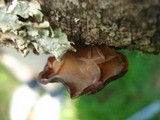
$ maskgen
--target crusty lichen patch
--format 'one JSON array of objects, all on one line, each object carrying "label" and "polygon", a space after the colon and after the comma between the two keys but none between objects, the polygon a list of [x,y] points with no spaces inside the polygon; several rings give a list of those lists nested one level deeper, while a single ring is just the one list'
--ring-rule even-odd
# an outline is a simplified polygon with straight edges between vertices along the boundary
[{"label": "crusty lichen patch", "polygon": [[52,29],[49,22],[43,19],[43,14],[40,7],[38,3],[37,4],[25,1],[21,1],[13,0],[13,2],[8,5],[0,5],[0,45],[11,45],[13,46],[20,52],[25,56],[28,54],[30,48],[32,48],[36,53],[40,54],[45,52],[50,53],[55,56],[57,60],[60,60],[65,53],[69,50],[74,50],[67,38],[67,35],[60,30],[61,29],[52,30]]}]

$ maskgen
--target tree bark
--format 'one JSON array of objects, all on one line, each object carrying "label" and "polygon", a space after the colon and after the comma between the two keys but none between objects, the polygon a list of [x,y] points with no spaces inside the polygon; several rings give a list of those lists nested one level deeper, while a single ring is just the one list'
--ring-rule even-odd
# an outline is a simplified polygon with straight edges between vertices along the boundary
[{"label": "tree bark", "polygon": [[51,25],[53,29],[60,28],[67,34],[70,41],[78,42],[82,42],[86,44],[101,44],[105,43],[109,46],[121,48],[125,47],[129,49],[137,49],[145,52],[158,53],[160,52],[160,0],[38,0],[41,5],[45,18],[49,20]]},{"label": "tree bark", "polygon": [[[95,44],[106,44],[111,47],[133,49],[140,50],[144,52],[156,53],[160,53],[160,0],[37,0],[40,4],[42,8],[42,11],[44,15],[44,19],[48,20],[53,30],[59,28],[65,33],[67,34],[69,40],[76,43]],[[4,0],[7,2],[12,0]]]}]

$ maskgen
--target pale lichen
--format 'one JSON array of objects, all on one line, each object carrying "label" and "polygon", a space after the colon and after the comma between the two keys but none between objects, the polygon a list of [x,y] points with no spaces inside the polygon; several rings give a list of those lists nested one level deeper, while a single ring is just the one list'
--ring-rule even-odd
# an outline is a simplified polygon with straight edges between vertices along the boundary
[{"label": "pale lichen", "polygon": [[6,45],[10,45],[10,44],[15,47],[18,51],[22,53],[24,56],[28,54],[30,48],[37,51],[35,52],[39,54],[40,54],[45,52],[50,53],[55,56],[57,60],[61,60],[61,59],[66,52],[66,51],[70,50],[74,50],[75,49],[71,46],[71,42],[68,41],[67,37],[68,36],[59,29],[53,31],[51,27],[49,22],[43,19],[43,14],[41,11],[40,5],[38,3],[34,4],[32,2],[22,1],[13,0],[13,2],[8,5],[0,5],[0,45],[4,44]]}]

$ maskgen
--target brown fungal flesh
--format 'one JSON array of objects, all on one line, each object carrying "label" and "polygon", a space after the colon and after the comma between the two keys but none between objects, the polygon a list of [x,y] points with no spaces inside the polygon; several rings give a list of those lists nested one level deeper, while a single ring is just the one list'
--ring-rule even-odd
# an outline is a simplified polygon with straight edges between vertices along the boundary
[{"label": "brown fungal flesh", "polygon": [[111,50],[108,46],[104,45],[94,46],[80,45],[82,46],[76,46],[76,52],[68,52],[64,55],[63,59],[59,62],[53,57],[50,57],[43,71],[39,74],[39,78],[40,82],[45,84],[53,82],[60,82],[64,84],[67,87],[70,94],[71,98],[75,98],[85,94],[92,94],[97,92],[101,89],[107,84],[111,81],[116,79],[124,74],[128,69],[128,63],[127,58],[123,55],[119,53],[117,53]]}]

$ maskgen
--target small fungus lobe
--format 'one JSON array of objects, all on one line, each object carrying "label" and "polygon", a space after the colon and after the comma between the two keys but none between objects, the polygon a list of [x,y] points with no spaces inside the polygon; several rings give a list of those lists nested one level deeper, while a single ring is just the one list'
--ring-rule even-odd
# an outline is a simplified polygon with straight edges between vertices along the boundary
[{"label": "small fungus lobe", "polygon": [[118,78],[127,72],[128,68],[128,62],[126,57],[120,53],[117,53],[110,49],[108,46],[104,45],[91,46],[83,45],[78,45],[80,46],[75,46],[75,47],[77,51],[76,52],[70,51],[66,53],[61,61],[56,61],[55,57],[49,57],[46,65],[44,69],[39,75],[39,79],[41,83],[45,84],[55,82],[60,82],[66,86],[70,94],[71,98],[76,98],[82,95],[87,94],[92,94],[97,92],[103,88],[105,87],[105,85],[114,80]]}]

